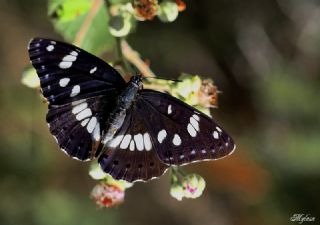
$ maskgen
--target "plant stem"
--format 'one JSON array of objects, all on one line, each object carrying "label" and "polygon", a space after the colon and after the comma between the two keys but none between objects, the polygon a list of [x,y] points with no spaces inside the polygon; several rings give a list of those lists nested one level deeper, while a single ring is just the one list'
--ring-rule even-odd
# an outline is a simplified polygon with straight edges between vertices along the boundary
[{"label": "plant stem", "polygon": [[101,0],[95,0],[92,5],[82,25],[80,29],[77,33],[74,40],[74,44],[78,46],[81,46],[85,36],[89,29],[91,24],[94,17],[97,13],[100,8],[101,4],[103,4],[103,1]]},{"label": "plant stem", "polygon": [[117,57],[121,62],[123,64],[124,68],[127,72],[132,74],[132,76],[134,72],[133,69],[130,64],[125,57],[124,58],[123,51],[121,45],[121,43],[123,39],[119,37],[116,37],[116,49]]},{"label": "plant stem", "polygon": [[138,53],[134,50],[132,48],[125,40],[122,40],[121,43],[122,52],[125,58],[134,65],[138,68],[142,75],[146,77],[156,77],[156,76],[150,68],[140,57]]},{"label": "plant stem", "polygon": [[[146,63],[141,59],[138,53],[134,50],[132,48],[124,38],[116,37],[116,50],[117,58],[120,60],[123,65],[125,70],[130,73],[134,73],[133,69],[130,65],[131,62],[139,71],[140,71],[143,76],[148,77],[156,77],[156,76]],[[110,7],[111,6],[109,0],[105,0],[105,4],[107,9],[107,11],[109,18],[111,18]]]}]

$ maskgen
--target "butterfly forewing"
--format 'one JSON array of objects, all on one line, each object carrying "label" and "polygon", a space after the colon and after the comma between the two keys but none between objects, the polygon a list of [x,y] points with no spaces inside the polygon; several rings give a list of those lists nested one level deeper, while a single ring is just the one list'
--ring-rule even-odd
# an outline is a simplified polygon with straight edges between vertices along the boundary
[{"label": "butterfly forewing", "polygon": [[145,122],[149,131],[152,131],[153,143],[159,157],[164,163],[171,165],[181,165],[200,160],[218,159],[232,153],[235,148],[232,138],[219,126],[210,118],[204,114],[179,100],[167,94],[149,90],[141,90],[141,97],[137,103],[144,107],[137,107],[141,114],[145,115]]},{"label": "butterfly forewing", "polygon": [[31,61],[36,70],[40,80],[42,92],[49,102],[49,110],[47,116],[47,121],[50,127],[50,131],[56,139],[61,149],[69,155],[77,159],[84,160],[93,158],[99,151],[99,146],[102,132],[106,125],[106,119],[116,104],[117,95],[122,91],[126,84],[122,77],[118,74],[116,70],[100,59],[74,46],[62,42],[38,38],[31,40],[28,48]]},{"label": "butterfly forewing", "polygon": [[152,133],[150,133],[145,123],[144,114],[140,114],[138,110],[133,106],[128,112],[125,118],[123,125],[112,140],[107,144],[105,153],[99,157],[99,162],[103,170],[117,179],[122,179],[131,182],[139,180],[146,181],[160,176],[164,173],[168,166],[162,162],[159,158],[152,142]]},{"label": "butterfly forewing", "polygon": [[37,72],[40,79],[41,86],[44,97],[46,97],[51,105],[60,105],[84,98],[106,94],[110,95],[110,92],[119,90],[125,87],[125,82],[115,69],[100,59],[72,45],[61,42],[44,39],[36,38],[31,40],[29,47],[29,53],[30,59]]}]

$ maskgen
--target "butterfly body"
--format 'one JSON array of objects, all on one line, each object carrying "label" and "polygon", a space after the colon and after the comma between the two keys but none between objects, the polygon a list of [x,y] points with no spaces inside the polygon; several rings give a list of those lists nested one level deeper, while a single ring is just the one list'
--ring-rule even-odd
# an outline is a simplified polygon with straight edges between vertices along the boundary
[{"label": "butterfly body", "polygon": [[126,87],[119,96],[116,105],[115,109],[112,111],[107,121],[106,126],[107,128],[105,133],[103,139],[102,143],[106,146],[108,146],[108,142],[109,142],[113,139],[115,134],[123,124],[126,115],[126,111],[130,108],[136,99],[138,94],[139,89],[142,89],[142,80],[140,75],[136,75],[131,78]]},{"label": "butterfly body", "polygon": [[145,181],[161,176],[170,166],[178,166],[204,160],[215,160],[231,154],[235,149],[235,145],[231,137],[218,125],[211,118],[176,98],[168,94],[142,88],[142,81],[140,76],[133,76],[130,81],[126,83],[119,73],[112,67],[100,59],[77,47],[63,42],[40,38],[31,39],[28,49],[31,62],[35,68],[40,79],[42,93],[49,103],[46,119],[51,133],[55,138],[61,150],[73,158],[82,161],[91,160],[97,157],[102,169],[116,179],[122,179],[130,182]]}]

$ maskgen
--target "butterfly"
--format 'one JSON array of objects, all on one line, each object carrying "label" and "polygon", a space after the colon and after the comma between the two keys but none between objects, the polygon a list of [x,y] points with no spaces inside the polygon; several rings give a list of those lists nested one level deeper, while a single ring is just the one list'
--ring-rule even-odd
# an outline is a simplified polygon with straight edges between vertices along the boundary
[{"label": "butterfly", "polygon": [[39,77],[42,93],[48,102],[48,112],[46,118],[50,131],[63,152],[75,159],[85,161],[97,158],[102,169],[116,179],[121,179],[129,182],[146,181],[160,176],[171,166],[178,166],[202,160],[215,160],[231,154],[235,149],[234,141],[226,132],[209,117],[191,106],[168,94],[143,88],[142,77],[138,75],[134,76],[127,83],[113,67],[95,56],[73,45],[53,40],[40,38],[35,38],[30,41],[28,48],[30,60]]}]

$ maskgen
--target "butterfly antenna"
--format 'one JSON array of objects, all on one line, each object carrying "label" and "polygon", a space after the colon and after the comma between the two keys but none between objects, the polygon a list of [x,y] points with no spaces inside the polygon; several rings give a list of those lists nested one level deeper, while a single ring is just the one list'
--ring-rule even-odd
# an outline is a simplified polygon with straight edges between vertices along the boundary
[{"label": "butterfly antenna", "polygon": [[175,82],[182,82],[182,80],[168,78],[158,77],[143,77],[144,80],[153,79],[165,80]]}]

